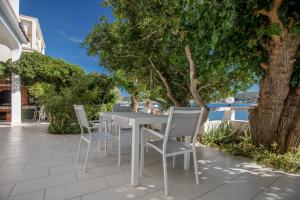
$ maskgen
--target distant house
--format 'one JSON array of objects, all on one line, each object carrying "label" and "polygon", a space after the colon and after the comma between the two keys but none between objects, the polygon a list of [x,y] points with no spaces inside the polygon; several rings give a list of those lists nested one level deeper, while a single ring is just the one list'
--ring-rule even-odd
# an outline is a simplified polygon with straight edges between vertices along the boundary
[{"label": "distant house", "polygon": [[[4,62],[11,58],[13,62],[19,59],[22,51],[37,52],[44,54],[45,52],[45,44],[39,23],[37,18],[25,16],[19,14],[19,0],[0,0],[0,61]],[[0,121],[10,122],[12,126],[21,125],[21,114],[22,106],[27,106],[29,102],[28,99],[28,91],[26,87],[22,87],[19,75],[12,74],[12,76],[0,81]]]},{"label": "distant house", "polygon": [[21,15],[19,16],[21,25],[28,39],[28,42],[22,44],[22,51],[31,52],[36,52],[40,53],[45,54],[45,47],[46,49],[45,43],[39,23],[38,19],[33,17]]}]

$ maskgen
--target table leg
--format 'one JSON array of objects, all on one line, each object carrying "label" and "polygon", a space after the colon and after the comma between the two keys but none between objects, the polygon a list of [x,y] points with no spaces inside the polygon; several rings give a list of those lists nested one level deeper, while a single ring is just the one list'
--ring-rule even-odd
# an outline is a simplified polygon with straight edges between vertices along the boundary
[{"label": "table leg", "polygon": [[[184,168],[185,170],[189,170],[190,168],[190,153],[185,153],[184,156]],[[185,137],[185,143],[188,145],[190,145],[190,139],[192,138],[188,137]]]},{"label": "table leg", "polygon": [[139,144],[140,140],[139,129],[139,125],[134,121],[132,124],[132,153],[131,158],[131,185],[133,186],[137,186],[139,183],[139,174],[140,176],[139,169],[140,171],[139,164]]},{"label": "table leg", "polygon": [[143,132],[140,128],[140,134],[141,132],[140,137],[141,137],[140,140],[141,138],[140,147],[140,177],[144,176],[143,175],[144,167],[144,141],[145,143],[144,136],[144,130]]}]

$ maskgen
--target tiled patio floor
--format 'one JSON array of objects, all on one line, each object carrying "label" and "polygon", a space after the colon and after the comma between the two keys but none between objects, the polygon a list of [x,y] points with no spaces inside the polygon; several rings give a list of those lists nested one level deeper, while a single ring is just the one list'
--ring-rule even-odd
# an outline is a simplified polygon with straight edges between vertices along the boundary
[{"label": "tiled patio floor", "polygon": [[[201,178],[200,184],[196,186],[192,170],[184,171],[182,165],[182,158],[178,158],[175,169],[169,168],[169,180],[171,191],[169,198],[164,196],[161,160],[160,155],[152,151],[145,154],[145,174],[139,187],[134,188],[130,186],[130,149],[125,147],[122,167],[117,167],[116,147],[105,158],[102,150],[100,153],[95,143],[88,165],[88,173],[82,172],[82,163],[77,164],[74,160],[79,140],[78,135],[51,135],[46,133],[45,127],[26,127],[6,128],[0,127],[0,199],[44,200],[58,200],[62,199],[83,200],[113,200],[124,199],[157,200],[161,199],[176,200],[184,200],[188,199],[207,200],[282,199],[300,199],[300,176],[271,171],[241,159],[234,158],[218,151],[203,147],[198,149],[200,166]],[[84,157],[82,153],[82,162]]]}]

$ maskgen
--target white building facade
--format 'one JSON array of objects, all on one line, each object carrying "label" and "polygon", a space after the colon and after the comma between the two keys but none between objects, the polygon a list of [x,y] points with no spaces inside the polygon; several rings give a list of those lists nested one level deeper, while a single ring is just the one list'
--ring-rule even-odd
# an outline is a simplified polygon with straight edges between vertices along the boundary
[{"label": "white building facade", "polygon": [[44,40],[41,29],[39,23],[38,19],[33,17],[28,16],[20,15],[20,21],[24,31],[28,39],[28,42],[24,44],[22,44],[22,50],[24,51],[35,52],[33,51],[40,53],[45,54],[45,48],[46,48]]},{"label": "white building facade", "polygon": [[[10,59],[13,61],[19,60],[22,50],[27,51],[36,51],[44,54],[45,50],[45,45],[40,28],[39,24],[37,19],[25,16],[19,16],[19,0],[0,0],[0,61],[5,62]],[[17,126],[21,125],[21,110],[22,106],[21,101],[21,83],[19,75],[12,74],[11,79],[11,91],[10,114],[10,121],[12,126]],[[26,24],[23,27],[22,23]]]}]

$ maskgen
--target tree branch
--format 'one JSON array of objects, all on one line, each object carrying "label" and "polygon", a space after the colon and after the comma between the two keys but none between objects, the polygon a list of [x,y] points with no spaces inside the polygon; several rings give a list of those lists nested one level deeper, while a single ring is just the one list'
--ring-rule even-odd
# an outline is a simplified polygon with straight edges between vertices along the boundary
[{"label": "tree branch", "polygon": [[206,105],[203,100],[200,96],[197,90],[198,83],[196,79],[195,80],[196,69],[195,64],[192,58],[192,55],[189,44],[186,47],[185,45],[185,50],[186,56],[188,60],[189,64],[190,78],[190,91],[197,105],[202,107],[206,107]]},{"label": "tree branch", "polygon": [[260,66],[266,71],[268,71],[268,64],[266,63],[260,63]]},{"label": "tree branch", "polygon": [[159,31],[153,31],[153,32],[142,38],[140,39],[143,40],[148,39],[153,35],[157,33]]},{"label": "tree branch", "polygon": [[206,85],[199,87],[197,91],[198,91],[198,93],[202,90],[212,85],[210,84],[206,84]]},{"label": "tree branch", "polygon": [[153,63],[151,58],[149,58],[149,61],[151,66],[154,70],[159,76],[163,83],[167,91],[167,95],[170,99],[175,105],[181,107],[179,106],[183,106],[183,104],[178,101],[175,96],[171,89],[171,88],[168,81],[159,70],[155,67],[154,63]]},{"label": "tree branch", "polygon": [[185,90],[186,88],[182,85],[174,81],[171,81],[172,83],[173,84],[179,87],[180,87],[180,88]]},{"label": "tree branch", "polygon": [[258,13],[259,14],[267,16],[272,24],[278,24],[280,27],[281,31],[285,32],[285,29],[282,22],[281,21],[279,17],[279,15],[278,13],[283,1],[284,0],[273,0],[272,5],[272,6],[271,10],[267,11],[266,9],[259,10]]},{"label": "tree branch", "polygon": [[263,10],[259,10],[258,13],[259,14],[269,17],[268,15],[268,11],[265,9],[261,9]]}]

